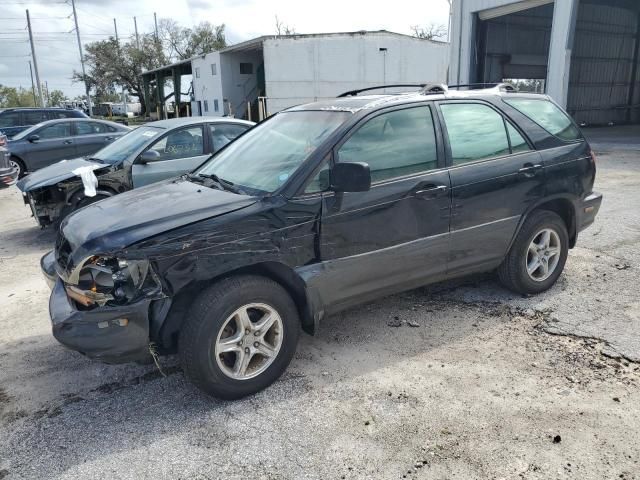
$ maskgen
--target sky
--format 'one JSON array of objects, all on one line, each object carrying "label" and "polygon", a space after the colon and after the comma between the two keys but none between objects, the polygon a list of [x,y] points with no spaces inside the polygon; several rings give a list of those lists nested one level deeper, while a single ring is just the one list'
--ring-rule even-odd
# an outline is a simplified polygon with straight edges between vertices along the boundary
[{"label": "sky", "polygon": [[[283,23],[294,28],[297,33],[316,33],[383,29],[409,34],[413,25],[448,24],[449,6],[447,0],[397,0],[392,3],[370,0],[323,0],[312,2],[301,0],[75,0],[82,44],[105,39],[114,34],[113,18],[116,22],[120,39],[134,35],[134,15],[140,32],[153,32],[155,11],[158,18],[172,18],[184,26],[192,26],[202,21],[208,21],[214,24],[226,23],[227,42],[233,44],[259,36],[275,33],[275,15]],[[59,89],[72,98],[83,93],[83,85],[71,81],[72,72],[81,70],[80,59],[72,15],[71,0],[0,0],[2,24],[0,31],[0,84],[30,88],[31,80],[28,63],[31,58],[25,10],[29,9],[35,42],[36,55],[41,82],[47,82],[49,90]]]}]

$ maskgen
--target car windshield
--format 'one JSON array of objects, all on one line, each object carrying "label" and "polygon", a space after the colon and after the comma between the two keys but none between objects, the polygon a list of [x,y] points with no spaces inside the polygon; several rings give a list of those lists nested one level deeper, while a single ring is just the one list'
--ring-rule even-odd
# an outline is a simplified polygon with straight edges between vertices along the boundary
[{"label": "car windshield", "polygon": [[105,163],[114,164],[123,161],[139,149],[148,142],[160,135],[164,130],[156,127],[144,126],[135,129],[117,139],[112,143],[92,155],[91,158],[101,161]]},{"label": "car windshield", "polygon": [[251,130],[233,142],[199,169],[195,174],[212,175],[241,187],[246,187],[266,192],[273,192],[279,188],[333,131],[337,129],[351,114],[346,112],[332,111],[293,111],[280,113],[263,124]]},{"label": "car windshield", "polygon": [[18,140],[26,138],[36,130],[40,128],[44,125],[44,122],[33,125],[17,134],[12,137],[12,140]]}]

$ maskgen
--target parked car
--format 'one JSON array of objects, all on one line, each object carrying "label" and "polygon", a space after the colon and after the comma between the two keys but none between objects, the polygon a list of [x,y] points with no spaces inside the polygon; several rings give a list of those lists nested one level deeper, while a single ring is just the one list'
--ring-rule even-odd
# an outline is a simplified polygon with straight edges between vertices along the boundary
[{"label": "parked car", "polygon": [[11,164],[9,151],[4,147],[0,146],[0,189],[6,188],[12,185],[16,182],[18,176],[18,172],[16,168]]},{"label": "parked car", "polygon": [[[25,203],[29,205],[38,224],[44,226],[57,222],[76,209],[125,191],[191,171],[200,165],[213,153],[221,149],[232,140],[253,126],[252,122],[227,118],[203,117],[191,117],[152,122],[136,129],[98,151],[86,157],[56,163],[30,174],[19,182],[17,186],[22,191]],[[77,172],[78,168],[93,169],[98,185],[95,196],[87,196],[82,178]]]},{"label": "parked car", "polygon": [[80,110],[68,108],[9,108],[0,111],[0,132],[10,138],[31,126],[50,120],[58,119],[77,118],[87,118],[86,114]]},{"label": "parked car", "polygon": [[300,328],[312,334],[324,317],[348,307],[386,295],[462,275],[496,270],[504,285],[520,294],[535,294],[549,289],[557,280],[580,232],[594,221],[603,197],[594,191],[595,158],[576,124],[548,96],[515,93],[503,86],[477,91],[454,91],[442,86],[413,94],[354,96],[294,107],[274,115],[233,142],[191,174],[128,192],[75,212],[61,224],[55,249],[41,259],[42,270],[53,286],[49,308],[55,337],[63,344],[90,357],[117,363],[147,356],[151,343],[159,353],[179,352],[185,375],[203,391],[224,398],[238,398],[266,387],[281,375],[294,355]]},{"label": "parked car", "polygon": [[8,140],[7,146],[11,153],[11,159],[21,178],[28,172],[32,172],[64,159],[79,157],[93,154],[132,129],[128,127],[114,122],[84,118],[80,119],[51,120],[30,127]]}]

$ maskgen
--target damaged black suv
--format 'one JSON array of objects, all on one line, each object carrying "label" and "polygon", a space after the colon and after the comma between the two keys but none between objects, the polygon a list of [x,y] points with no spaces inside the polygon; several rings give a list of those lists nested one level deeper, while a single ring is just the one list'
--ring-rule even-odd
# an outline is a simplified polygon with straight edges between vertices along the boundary
[{"label": "damaged black suv", "polygon": [[422,285],[472,273],[496,270],[502,282],[513,291],[531,295],[549,289],[557,280],[580,231],[592,223],[601,203],[601,195],[592,191],[595,177],[595,157],[574,122],[547,96],[515,93],[510,87],[499,85],[483,90],[456,90],[443,86],[423,88],[420,92],[363,96],[354,91],[342,98],[289,108],[239,137],[191,174],[134,190],[96,203],[75,212],[62,223],[55,250],[42,258],[42,267],[53,288],[49,306],[54,336],[67,347],[110,363],[144,359],[151,350],[161,354],[178,352],[186,376],[205,392],[224,398],[237,398],[263,389],[280,376],[294,355],[300,329],[313,334],[323,317],[358,303]]}]

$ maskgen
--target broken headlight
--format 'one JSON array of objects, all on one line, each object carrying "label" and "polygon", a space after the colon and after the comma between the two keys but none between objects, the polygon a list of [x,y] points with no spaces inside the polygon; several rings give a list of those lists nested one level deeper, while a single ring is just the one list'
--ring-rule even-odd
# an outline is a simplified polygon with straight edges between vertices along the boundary
[{"label": "broken headlight", "polygon": [[103,305],[109,302],[117,304],[122,304],[135,298],[147,279],[150,270],[148,260],[124,260],[111,257],[95,256],[88,259],[80,270],[77,286],[67,286],[67,292],[69,296],[84,306]]}]

